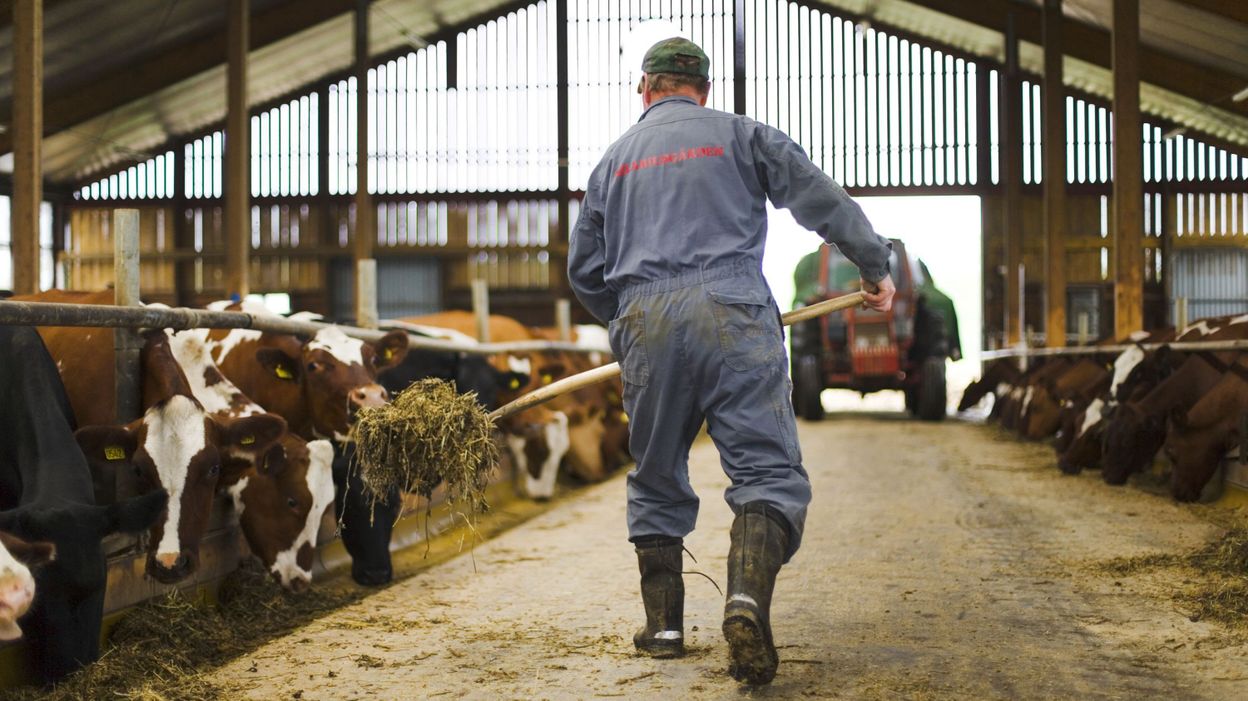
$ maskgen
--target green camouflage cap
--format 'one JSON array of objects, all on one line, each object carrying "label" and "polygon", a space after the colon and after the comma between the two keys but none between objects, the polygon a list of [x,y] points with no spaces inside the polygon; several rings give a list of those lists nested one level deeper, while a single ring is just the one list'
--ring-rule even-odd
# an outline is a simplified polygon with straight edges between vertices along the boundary
[{"label": "green camouflage cap", "polygon": [[647,74],[658,73],[673,73],[695,75],[709,80],[710,60],[700,47],[689,40],[679,37],[675,37],[658,42],[647,51],[642,61],[642,71]]}]

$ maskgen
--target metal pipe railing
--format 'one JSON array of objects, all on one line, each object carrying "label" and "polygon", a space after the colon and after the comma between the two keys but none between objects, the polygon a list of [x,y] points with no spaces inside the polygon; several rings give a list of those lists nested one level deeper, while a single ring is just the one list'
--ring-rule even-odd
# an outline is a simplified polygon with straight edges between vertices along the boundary
[{"label": "metal pipe railing", "polygon": [[1195,341],[1160,343],[1126,344],[1056,348],[1017,348],[981,352],[981,360],[991,360],[1003,358],[1018,358],[1112,354],[1117,354],[1132,348],[1139,348],[1146,351],[1156,350],[1164,346],[1177,351],[1223,351],[1248,350],[1248,340],[1225,340],[1221,341]]},{"label": "metal pipe railing", "polygon": [[[11,325],[94,327],[117,328],[168,328],[178,330],[197,328],[222,329],[249,329],[273,333],[312,335],[325,328],[336,327],[349,336],[369,342],[379,341],[387,331],[243,312],[155,306],[137,307],[18,301],[0,301],[0,324]],[[409,347],[484,355],[513,352],[561,351],[587,353],[595,352],[610,353],[610,349],[585,347],[572,343],[534,340],[503,343],[468,344],[413,334],[400,322],[383,322],[409,332]]]}]

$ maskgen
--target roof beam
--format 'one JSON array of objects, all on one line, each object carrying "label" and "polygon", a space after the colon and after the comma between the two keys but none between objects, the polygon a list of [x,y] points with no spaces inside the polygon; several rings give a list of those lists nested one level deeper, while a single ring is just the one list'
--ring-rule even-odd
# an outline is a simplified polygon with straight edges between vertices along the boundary
[{"label": "roof beam", "polygon": [[1198,9],[1248,25],[1248,4],[1241,0],[1171,0],[1176,3]]},{"label": "roof beam", "polygon": [[[120,68],[112,73],[82,84],[69,86],[45,97],[45,136],[57,133],[225,63],[227,39],[225,26],[210,34],[178,44],[144,61]],[[351,11],[353,4],[350,0],[293,0],[250,16],[250,50],[256,50]],[[0,135],[0,154],[11,152],[13,143],[10,130]],[[0,104],[0,115],[11,111],[11,104]]]},{"label": "roof beam", "polygon": [[[1207,104],[1212,104],[1248,118],[1248,101],[1233,104],[1229,97],[1245,87],[1248,78],[1188,61],[1157,50],[1139,46],[1138,70],[1141,80]],[[918,4],[944,14],[992,29],[1004,32],[1007,13],[1012,10],[1016,15],[1019,40],[1042,46],[1042,12],[1040,7],[1008,0],[981,0],[974,2],[959,0],[912,0]],[[1066,17],[1062,25],[1066,55],[1111,70],[1111,37],[1109,32]],[[1241,0],[1224,3],[1229,7]],[[1210,4],[1222,4],[1209,0],[1205,0]]]}]

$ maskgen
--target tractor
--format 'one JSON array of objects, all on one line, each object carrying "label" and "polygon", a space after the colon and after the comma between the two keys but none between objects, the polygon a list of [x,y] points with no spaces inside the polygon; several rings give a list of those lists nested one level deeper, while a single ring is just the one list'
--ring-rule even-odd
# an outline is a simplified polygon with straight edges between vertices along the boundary
[{"label": "tractor", "polygon": [[[856,307],[795,325],[791,332],[791,365],[794,411],[805,420],[817,421],[825,417],[820,395],[825,388],[850,389],[864,395],[882,390],[902,390],[908,413],[926,421],[939,421],[946,416],[945,358],[956,360],[962,357],[956,317],[952,300],[935,286],[925,264],[908,253],[903,242],[892,238],[891,273],[897,290],[891,311],[882,313]],[[795,271],[795,309],[855,291],[861,286],[858,268],[832,246],[825,246],[801,259]]]}]

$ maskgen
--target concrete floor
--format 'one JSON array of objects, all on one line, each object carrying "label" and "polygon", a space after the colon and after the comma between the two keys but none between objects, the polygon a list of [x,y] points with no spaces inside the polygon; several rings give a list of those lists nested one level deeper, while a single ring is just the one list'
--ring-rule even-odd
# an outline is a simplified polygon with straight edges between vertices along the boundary
[{"label": "concrete floor", "polygon": [[[466,554],[345,608],[212,673],[213,679],[239,697],[325,699],[452,698],[575,699],[605,697],[685,699],[790,698],[1248,698],[1248,648],[1242,636],[1212,623],[1192,622],[1170,597],[1174,575],[1159,573],[1113,577],[1095,566],[1109,558],[1191,550],[1218,532],[1195,511],[1132,488],[1108,488],[1093,476],[1063,478],[1052,466],[1052,451],[1043,445],[1017,443],[991,427],[955,422],[931,426],[882,414],[841,417],[798,427],[815,490],[804,548],[779,578],[773,619],[782,661],[776,681],[767,688],[745,690],[726,676],[726,647],[718,633],[723,599],[704,578],[686,574],[686,659],[657,661],[634,656],[630,636],[642,618],[635,558],[625,539],[623,478],[597,486]],[[685,563],[722,583],[731,514],[720,497],[726,482],[710,441],[701,441],[690,456],[694,483],[703,499],[699,528],[686,542],[699,564]]]}]

